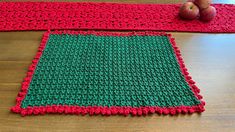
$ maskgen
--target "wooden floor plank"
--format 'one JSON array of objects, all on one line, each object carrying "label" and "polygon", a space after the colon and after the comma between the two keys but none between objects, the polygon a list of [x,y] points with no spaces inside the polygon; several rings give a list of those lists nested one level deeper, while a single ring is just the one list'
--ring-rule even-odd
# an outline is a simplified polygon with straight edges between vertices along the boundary
[{"label": "wooden floor plank", "polygon": [[26,75],[28,68],[31,63],[31,61],[0,61],[0,83],[20,83],[24,80],[23,79]]}]

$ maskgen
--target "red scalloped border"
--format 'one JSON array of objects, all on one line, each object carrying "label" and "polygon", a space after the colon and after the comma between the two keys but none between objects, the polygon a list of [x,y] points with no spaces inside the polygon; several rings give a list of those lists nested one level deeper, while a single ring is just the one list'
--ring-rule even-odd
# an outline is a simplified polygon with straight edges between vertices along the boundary
[{"label": "red scalloped border", "polygon": [[[171,35],[163,32],[156,32],[152,31],[140,32],[116,33],[108,32],[84,31],[49,31],[44,34],[42,40],[37,53],[28,69],[27,75],[22,83],[21,90],[18,94],[16,101],[16,105],[10,109],[15,113],[19,113],[23,116],[30,115],[42,115],[48,113],[55,113],[76,114],[87,115],[85,114],[94,115],[100,114],[105,115],[114,115],[118,114],[126,116],[130,114],[135,115],[145,115],[153,113],[163,114],[168,115],[166,114],[175,115],[182,112],[184,114],[189,113],[193,113],[195,112],[200,113],[204,111],[205,102],[202,100],[202,96],[199,94],[200,92],[199,88],[195,84],[195,83],[189,75],[186,68],[179,49],[176,45],[174,38],[171,37]],[[105,106],[90,106],[86,107],[82,106],[55,105],[49,106],[38,106],[23,108],[21,108],[21,104],[24,99],[26,95],[32,78],[38,62],[46,46],[50,34],[79,34],[86,35],[109,36],[121,36],[148,35],[152,35],[167,36],[171,44],[180,67],[181,71],[194,94],[197,99],[201,101],[200,105],[192,106],[187,106],[165,107],[156,107],[152,106],[138,107],[132,107],[126,106],[128,107],[113,106],[109,107]]]}]

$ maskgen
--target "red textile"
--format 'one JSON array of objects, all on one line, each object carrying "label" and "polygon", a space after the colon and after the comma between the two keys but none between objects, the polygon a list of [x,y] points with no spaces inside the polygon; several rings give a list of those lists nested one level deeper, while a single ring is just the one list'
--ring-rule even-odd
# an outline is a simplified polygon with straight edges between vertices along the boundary
[{"label": "red textile", "polygon": [[32,30],[64,29],[91,29],[114,30],[147,30],[170,31],[202,32],[228,32],[235,33],[235,5],[223,4],[216,4],[212,5],[217,8],[217,16],[213,21],[205,23],[198,20],[189,21],[181,20],[178,15],[180,4],[126,4],[104,3],[88,3],[66,2],[0,2],[0,31]]}]

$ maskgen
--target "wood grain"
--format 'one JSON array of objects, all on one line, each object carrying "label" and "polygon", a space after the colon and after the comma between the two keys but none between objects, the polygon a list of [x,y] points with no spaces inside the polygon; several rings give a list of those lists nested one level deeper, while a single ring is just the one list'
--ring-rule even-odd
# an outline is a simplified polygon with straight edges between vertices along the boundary
[{"label": "wood grain", "polygon": [[[34,56],[40,43],[43,32],[0,32],[0,131],[31,131],[101,131],[115,131],[119,132],[124,131],[144,131],[148,132],[159,131],[213,131],[225,131],[223,132],[235,131],[235,81],[235,34],[210,34],[188,33],[172,33],[176,41],[182,52],[182,55],[187,66],[193,78],[197,83],[206,102],[206,111],[201,114],[170,116],[160,116],[156,114],[143,117],[133,117],[113,116],[107,117],[99,116],[95,116],[57,115],[34,116],[22,117],[9,111],[10,107],[15,104],[15,99],[20,88],[21,83]],[[115,2],[156,3],[169,3],[180,2],[180,0],[134,0],[130,1],[126,0],[113,1]],[[227,2],[231,3],[235,1],[228,0]],[[218,1],[215,2],[225,2],[224,0]]]}]

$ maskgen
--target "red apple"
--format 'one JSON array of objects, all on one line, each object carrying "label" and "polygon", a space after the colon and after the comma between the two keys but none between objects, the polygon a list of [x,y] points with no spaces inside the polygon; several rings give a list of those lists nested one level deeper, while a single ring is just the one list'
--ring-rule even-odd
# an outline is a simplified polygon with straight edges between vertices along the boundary
[{"label": "red apple", "polygon": [[181,6],[179,14],[182,18],[191,20],[196,18],[199,14],[199,8],[192,2],[187,2],[185,3]]},{"label": "red apple", "polygon": [[200,15],[201,20],[206,21],[211,21],[216,15],[216,11],[215,7],[211,6],[208,7],[208,8],[201,10]]},{"label": "red apple", "polygon": [[204,9],[209,7],[212,2],[212,0],[194,0],[194,2],[200,9]]}]

